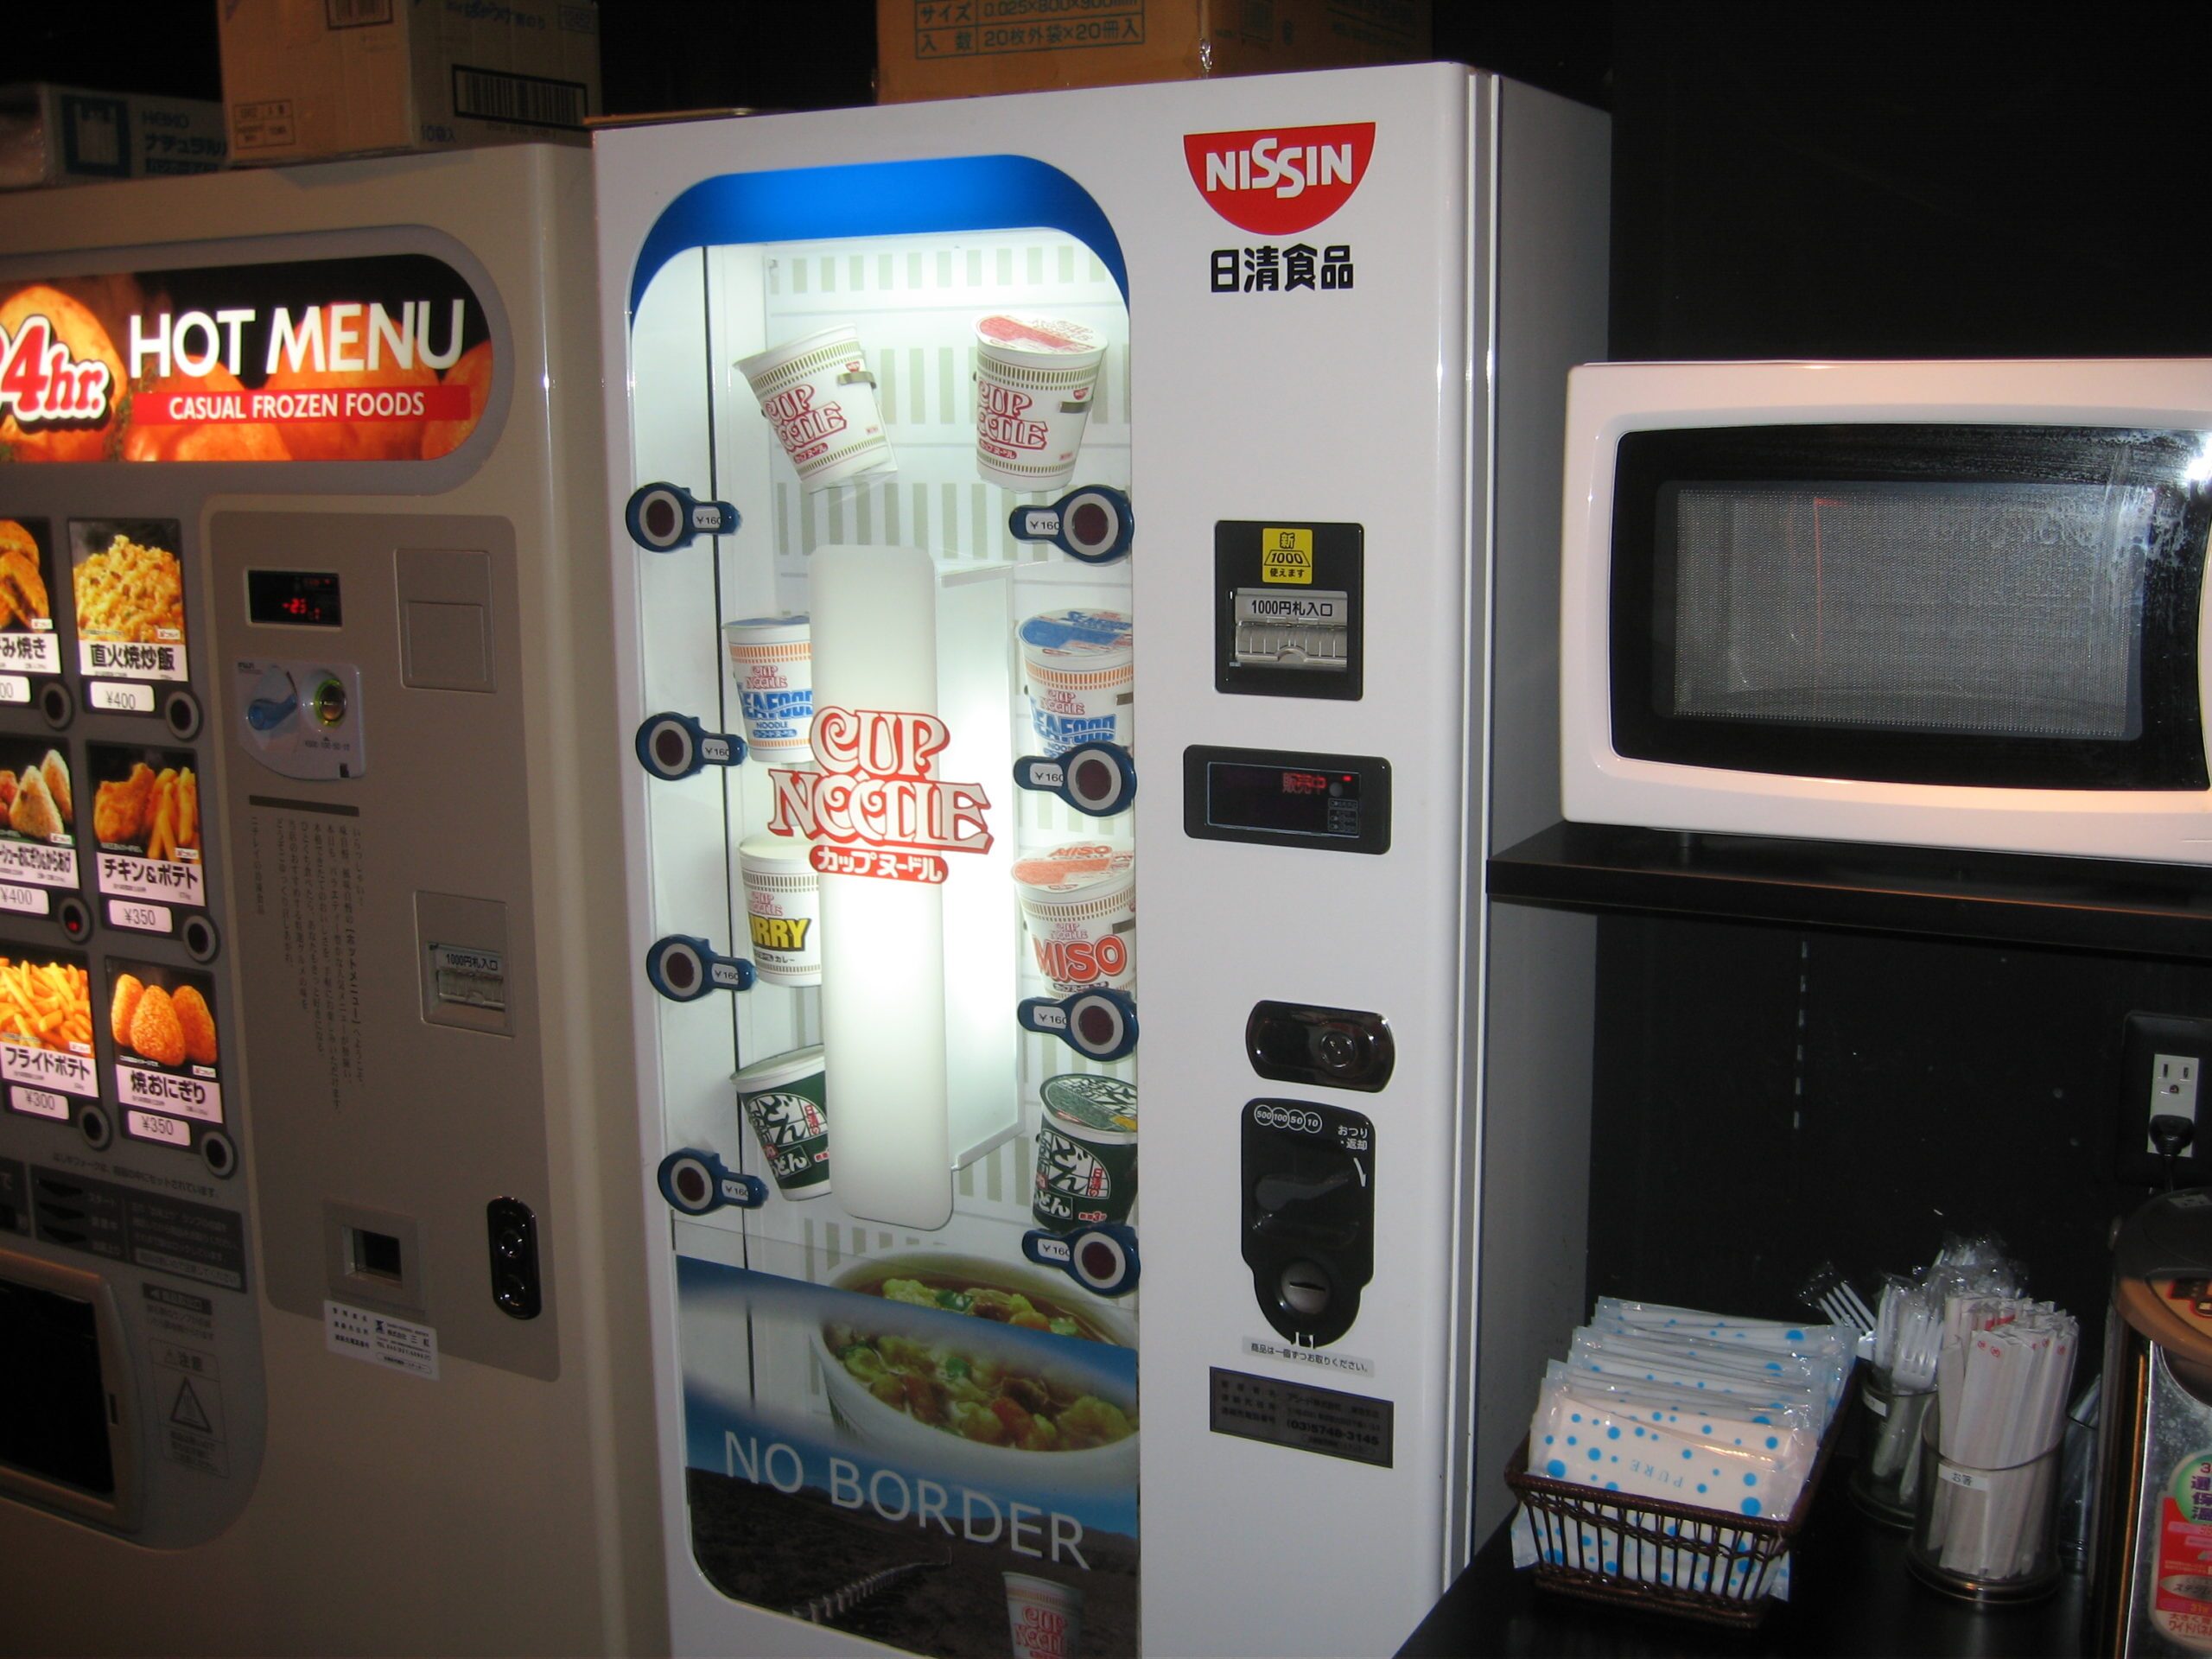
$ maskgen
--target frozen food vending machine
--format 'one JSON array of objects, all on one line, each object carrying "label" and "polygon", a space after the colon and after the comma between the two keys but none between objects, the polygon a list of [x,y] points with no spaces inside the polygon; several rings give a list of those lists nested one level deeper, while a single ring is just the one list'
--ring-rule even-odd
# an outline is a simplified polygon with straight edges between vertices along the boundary
[{"label": "frozen food vending machine", "polygon": [[[1484,836],[1555,818],[1555,710],[1540,659],[1491,705],[1492,636],[1541,659],[1554,631],[1559,437],[1566,366],[1602,347],[1607,134],[1601,117],[1486,74],[1440,65],[670,125],[601,133],[597,152],[634,1001],[669,1608],[678,1651],[1332,1655],[1394,1649],[1463,1561],[1511,1435],[1474,1433],[1477,1330],[1494,1279],[1503,1306],[1580,1274],[1512,1236],[1478,1262],[1484,1110],[1541,1117],[1570,1065],[1484,1107]],[[1516,1168],[1507,1207],[1569,1216],[1580,1198]],[[1541,1362],[1505,1353],[1524,1416]]]},{"label": "frozen food vending machine", "polygon": [[637,1652],[665,1640],[654,1566],[649,1395],[621,1357],[640,1351],[639,1217],[613,767],[601,425],[588,152],[520,148],[14,194],[0,222],[0,1649],[42,1652]]}]

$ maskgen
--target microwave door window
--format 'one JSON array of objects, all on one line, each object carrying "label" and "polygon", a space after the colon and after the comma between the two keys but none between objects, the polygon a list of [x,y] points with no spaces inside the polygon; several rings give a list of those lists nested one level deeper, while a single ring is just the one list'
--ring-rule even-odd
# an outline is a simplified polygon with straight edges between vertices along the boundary
[{"label": "microwave door window", "polygon": [[[1624,754],[1726,768],[1853,779],[2033,787],[2205,788],[2206,778],[2196,693],[2196,606],[2209,512],[2201,491],[2185,488],[2158,445],[2154,468],[2122,442],[2033,476],[1976,476],[1955,428],[1946,465],[1891,465],[1914,476],[1633,476],[1626,442],[1615,539],[1615,747]],[[1757,446],[1713,445],[1725,457],[1758,461]],[[1643,531],[1624,514],[1631,487],[1640,492]],[[1662,434],[1674,442],[1727,435]]]},{"label": "microwave door window", "polygon": [[1903,483],[1817,487],[1682,487],[1676,495],[1677,566],[1672,713],[1678,716],[2010,736],[2130,740],[2140,732],[2133,650],[2142,609],[2146,535],[2156,493],[2145,487]]}]

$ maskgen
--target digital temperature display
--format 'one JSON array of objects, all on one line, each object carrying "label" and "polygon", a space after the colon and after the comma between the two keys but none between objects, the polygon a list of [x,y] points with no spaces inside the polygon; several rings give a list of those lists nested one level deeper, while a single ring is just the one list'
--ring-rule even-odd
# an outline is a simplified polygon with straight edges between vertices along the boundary
[{"label": "digital temperature display", "polygon": [[1388,853],[1391,843],[1391,765],[1385,757],[1195,746],[1183,751],[1183,820],[1185,835],[1201,839],[1373,855]]},{"label": "digital temperature display", "polygon": [[1351,839],[1360,836],[1360,779],[1357,772],[1320,771],[1216,761],[1208,766],[1208,817],[1216,827],[1266,830],[1281,834]]},{"label": "digital temperature display", "polygon": [[282,570],[251,569],[247,573],[249,618],[257,623],[335,628],[342,624],[340,579],[336,573]]}]

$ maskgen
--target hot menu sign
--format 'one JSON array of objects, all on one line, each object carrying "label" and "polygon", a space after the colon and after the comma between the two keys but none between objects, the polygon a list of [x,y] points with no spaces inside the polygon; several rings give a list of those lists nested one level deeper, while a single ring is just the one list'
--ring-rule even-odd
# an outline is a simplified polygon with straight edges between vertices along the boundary
[{"label": "hot menu sign", "polygon": [[769,832],[810,840],[810,862],[818,873],[940,884],[948,878],[944,853],[987,854],[994,842],[985,817],[991,804],[981,784],[944,781],[934,775],[935,760],[950,741],[950,728],[935,715],[832,708],[815,711],[809,743],[819,771],[771,770],[775,801]]},{"label": "hot menu sign", "polygon": [[60,277],[0,288],[0,460],[19,462],[432,461],[459,448],[475,429],[493,386],[493,349],[482,303],[456,271],[428,255],[389,255],[355,259]]}]

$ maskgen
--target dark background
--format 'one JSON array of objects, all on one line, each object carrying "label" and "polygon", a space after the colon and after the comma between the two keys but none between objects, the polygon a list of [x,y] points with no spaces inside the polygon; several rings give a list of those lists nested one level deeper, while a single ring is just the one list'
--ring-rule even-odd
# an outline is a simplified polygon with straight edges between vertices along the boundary
[{"label": "dark background", "polygon": [[[1614,127],[1611,355],[1618,358],[2212,354],[2205,149],[2208,6],[2044,9],[1939,0],[1821,8],[1631,0],[1480,4],[1437,0],[1437,55],[1482,65],[1611,111]],[[2033,1288],[2101,1325],[2108,1219],[2143,1194],[2114,1177],[2120,1018],[2130,1007],[2212,1013],[2212,969],[2146,959],[1918,941],[1835,931],[1623,917],[1601,923],[1591,1269],[1592,1289],[1785,1314],[1794,1286],[1825,1255],[1859,1280],[1928,1260],[1946,1230],[1999,1229],[2029,1263]],[[874,7],[855,0],[602,0],[602,57],[607,110],[832,107],[870,101]],[[213,0],[73,0],[10,12],[8,76],[208,98],[219,95]]]}]

